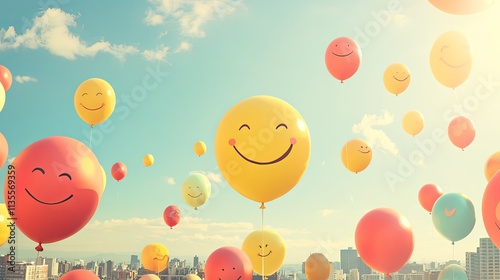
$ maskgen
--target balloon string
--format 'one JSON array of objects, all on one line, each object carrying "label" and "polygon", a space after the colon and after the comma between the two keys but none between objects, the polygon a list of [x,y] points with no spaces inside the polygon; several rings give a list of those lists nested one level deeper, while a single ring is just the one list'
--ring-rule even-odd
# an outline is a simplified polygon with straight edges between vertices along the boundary
[{"label": "balloon string", "polygon": [[89,146],[91,149],[92,145],[92,138],[93,126],[91,126],[90,133]]},{"label": "balloon string", "polygon": [[[262,280],[266,279],[265,278],[264,265],[264,258],[261,257],[261,264],[262,276]],[[264,242],[264,235],[262,231],[261,249],[261,256],[264,255],[264,247],[265,249]],[[262,208],[261,221],[261,228],[263,231],[264,227],[264,208]]]},{"label": "balloon string", "polygon": [[34,271],[34,279],[36,280],[37,270],[36,272],[37,267],[37,263],[39,255],[39,251],[37,249],[37,255],[35,260]]}]

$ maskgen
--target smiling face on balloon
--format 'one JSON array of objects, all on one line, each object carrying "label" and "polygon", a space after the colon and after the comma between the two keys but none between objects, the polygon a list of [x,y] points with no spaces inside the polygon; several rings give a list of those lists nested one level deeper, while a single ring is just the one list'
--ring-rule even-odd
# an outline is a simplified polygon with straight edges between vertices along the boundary
[{"label": "smiling face on balloon", "polygon": [[407,89],[411,80],[411,76],[409,70],[406,65],[399,63],[394,63],[387,67],[384,73],[383,79],[386,89],[393,94],[397,95],[401,93]]},{"label": "smiling face on balloon", "polygon": [[325,61],[327,68],[331,75],[338,79],[342,81],[347,79],[351,77],[358,70],[361,60],[361,50],[357,43],[352,39],[348,37],[340,37],[333,40],[328,46],[325,53]]},{"label": "smiling face on balloon", "polygon": [[345,144],[342,149],[341,154],[341,159],[344,166],[349,170],[353,172],[357,173],[365,169],[370,164],[372,157],[372,151],[368,143],[363,140],[359,139],[352,139]]},{"label": "smiling face on balloon", "polygon": [[116,101],[115,92],[109,83],[101,79],[95,78],[91,78],[80,84],[75,93],[74,98],[74,104],[77,114],[86,122],[92,125],[98,124],[106,120],[112,113],[115,107]]},{"label": "smiling face on balloon", "polygon": [[159,243],[148,244],[148,245],[144,247],[141,256],[141,260],[143,264],[144,268],[155,272],[156,273],[163,271],[168,265],[169,259],[169,253],[166,247]]},{"label": "smiling face on balloon", "polygon": [[211,253],[206,262],[205,267],[205,279],[234,280],[252,280],[252,264],[248,256],[240,249],[230,246],[226,246],[218,249]]},{"label": "smiling face on balloon", "polygon": [[211,192],[211,184],[208,178],[204,175],[200,173],[193,173],[188,176],[183,183],[181,189],[182,195],[184,199],[189,205],[194,207],[198,207],[202,205],[209,199]]},{"label": "smiling face on balloon", "polygon": [[[245,239],[242,246],[242,250],[250,257],[255,272],[261,275],[271,275],[279,269],[283,263],[286,253],[286,246],[283,239],[276,231],[267,229],[257,230],[250,233]],[[265,271],[262,270],[262,262],[264,262],[264,267]]]}]

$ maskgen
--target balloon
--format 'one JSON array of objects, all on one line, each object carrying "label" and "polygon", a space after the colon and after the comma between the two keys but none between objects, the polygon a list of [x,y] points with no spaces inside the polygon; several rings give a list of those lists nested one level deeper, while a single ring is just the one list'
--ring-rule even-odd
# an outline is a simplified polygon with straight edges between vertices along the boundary
[{"label": "balloon", "polygon": [[427,184],[423,186],[422,186],[419,192],[418,197],[420,203],[422,207],[430,213],[432,212],[432,209],[436,200],[442,195],[443,195],[443,192],[440,187],[434,184]]},{"label": "balloon", "polygon": [[209,198],[211,193],[211,184],[209,180],[205,175],[198,173],[191,173],[185,180],[182,185],[181,189],[182,195],[187,204],[195,208],[195,210],[200,206],[204,204]]},{"label": "balloon", "polygon": [[8,157],[8,151],[9,153],[8,147],[8,143],[6,139],[2,133],[0,133],[0,168],[2,168],[6,162]]},{"label": "balloon", "polygon": [[1,84],[0,85],[0,112],[2,111],[5,104],[5,99],[6,97],[5,90]]},{"label": "balloon", "polygon": [[218,127],[215,139],[215,151],[217,163],[222,174],[231,187],[247,198],[260,203],[263,208],[265,203],[275,199],[285,194],[295,186],[302,176],[308,163],[310,152],[310,138],[307,126],[299,112],[289,104],[282,100],[271,96],[254,96],[235,105],[225,114]]},{"label": "balloon", "polygon": [[143,164],[147,167],[151,166],[154,162],[154,157],[150,154],[146,154],[143,158]]},{"label": "balloon", "polygon": [[103,187],[102,192],[104,192],[106,186],[107,180],[106,174],[103,167],[102,166],[101,164],[102,175],[103,177]]},{"label": "balloon", "polygon": [[74,96],[74,104],[76,112],[82,120],[92,126],[104,122],[110,117],[114,110],[116,103],[116,98],[115,93],[111,85],[105,80],[97,78],[91,78],[81,83],[77,89]]},{"label": "balloon", "polygon": [[333,40],[329,45],[326,50],[325,56],[325,60],[326,66],[330,74],[335,78],[339,80],[343,83],[343,81],[348,79],[354,75],[359,68],[361,61],[361,50],[357,43],[353,39],[346,37],[340,37]]},{"label": "balloon", "polygon": [[206,261],[204,270],[205,274],[205,279],[209,280],[214,279],[227,279],[252,280],[252,263],[248,255],[244,253],[241,249],[229,246],[218,248],[218,249],[212,252]]},{"label": "balloon", "polygon": [[394,63],[387,67],[384,73],[383,78],[384,85],[389,92],[396,95],[396,96],[404,91],[408,88],[411,78],[410,72],[406,65],[399,63]]},{"label": "balloon", "polygon": [[451,121],[448,128],[448,135],[450,140],[453,144],[459,148],[463,149],[471,144],[475,137],[475,127],[471,120],[463,116],[458,116]]},{"label": "balloon", "polygon": [[330,265],[328,260],[323,254],[319,253],[314,253],[309,256],[305,262],[305,273],[308,280],[328,280],[330,273]]},{"label": "balloon", "polygon": [[430,57],[430,64],[432,72],[437,81],[443,85],[450,88],[455,88],[464,82],[468,77],[471,71],[472,63],[472,56],[468,38],[460,32],[456,31],[448,31],[440,36],[435,42],[431,50]]},{"label": "balloon", "polygon": [[127,168],[125,164],[121,162],[117,162],[112,166],[111,171],[112,177],[119,182],[121,180],[126,176],[127,172]]},{"label": "balloon", "polygon": [[154,272],[154,273],[158,273],[166,269],[168,265],[169,259],[169,253],[166,247],[159,243],[152,243],[145,246],[142,252],[141,256],[141,260],[144,268]]},{"label": "balloon", "polygon": [[269,276],[276,272],[282,265],[284,261],[286,253],[286,246],[283,239],[276,231],[268,229],[262,229],[260,230],[256,230],[250,233],[245,239],[242,245],[242,249],[250,258],[253,267],[253,271],[260,275]]},{"label": "balloon", "polygon": [[206,145],[203,141],[199,141],[194,144],[194,152],[199,156],[205,154],[206,150]]},{"label": "balloon", "polygon": [[460,266],[456,264],[452,264],[447,266],[442,270],[441,271],[438,276],[438,280],[468,280],[468,278],[465,269]]},{"label": "balloon", "polygon": [[6,204],[2,203],[1,205],[0,203],[0,246],[1,246],[7,242],[10,235],[10,227],[8,226],[11,222],[10,217]]},{"label": "balloon", "polygon": [[177,206],[173,205],[170,205],[164,210],[163,217],[166,224],[171,228],[179,223],[181,216],[180,210]]},{"label": "balloon", "polygon": [[474,206],[468,197],[460,193],[447,193],[437,199],[432,209],[432,219],[435,227],[439,233],[454,244],[454,242],[461,240],[467,236],[473,230],[475,223],[475,213]]},{"label": "balloon", "polygon": [[9,69],[6,67],[2,65],[0,65],[0,83],[3,87],[4,91],[6,92],[10,89],[12,82],[12,75]]},{"label": "balloon", "polygon": [[497,151],[488,158],[484,167],[484,173],[487,181],[491,181],[490,180],[500,168],[500,151]]},{"label": "balloon", "polygon": [[357,173],[364,170],[370,164],[372,157],[372,152],[370,146],[364,140],[358,139],[352,139],[345,144],[342,149],[341,154],[341,159],[344,167],[353,172]]},{"label": "balloon", "polygon": [[145,274],[147,275],[143,275],[139,280],[160,280],[160,279],[157,275],[153,274]]},{"label": "balloon", "polygon": [[[194,274],[188,274],[184,276],[183,280],[201,280],[201,279],[198,275]],[[241,278],[240,280],[242,280]]]},{"label": "balloon", "polygon": [[368,266],[377,271],[388,275],[401,269],[408,261],[413,253],[414,245],[413,231],[409,222],[404,216],[394,209],[384,208],[378,208],[371,211],[364,215],[358,223],[355,232],[355,241],[356,247],[361,258]]},{"label": "balloon", "polygon": [[498,229],[500,225],[500,173],[496,173],[490,180],[487,185],[484,191],[482,199],[482,216],[486,231],[491,240],[495,245],[495,246],[500,247],[500,230]]},{"label": "balloon", "polygon": [[92,271],[84,269],[75,269],[66,273],[59,278],[61,280],[100,280],[100,278],[95,274]]},{"label": "balloon", "polygon": [[53,136],[34,142],[19,153],[8,170],[4,187],[4,198],[7,204],[15,198],[15,209],[11,215],[20,231],[32,240],[39,243],[37,251],[43,250],[40,244],[57,242],[73,235],[85,226],[94,214],[101,198],[103,186],[103,180],[99,162],[93,152],[84,144],[72,138],[60,136]]},{"label": "balloon", "polygon": [[421,113],[417,111],[410,111],[404,115],[402,122],[402,125],[405,132],[412,136],[419,134],[422,130],[424,126],[424,121],[423,117]]},{"label": "balloon", "polygon": [[454,1],[446,0],[429,0],[430,3],[435,7],[444,12],[455,15],[467,15],[477,13],[482,11],[490,7],[495,1],[481,0],[452,0]]}]

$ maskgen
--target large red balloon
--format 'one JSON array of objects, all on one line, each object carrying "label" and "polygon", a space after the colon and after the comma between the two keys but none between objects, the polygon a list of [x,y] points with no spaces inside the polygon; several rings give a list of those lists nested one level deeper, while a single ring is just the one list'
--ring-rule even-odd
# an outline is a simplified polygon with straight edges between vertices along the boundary
[{"label": "large red balloon", "polygon": [[0,65],[0,82],[3,86],[6,93],[7,92],[11,86],[12,82],[12,76],[10,70],[6,67],[2,65]]},{"label": "large red balloon", "polygon": [[179,223],[181,216],[180,210],[177,206],[173,205],[170,205],[164,210],[163,217],[166,224],[171,228]]},{"label": "large red balloon", "polygon": [[418,197],[420,203],[422,207],[430,213],[432,212],[432,209],[437,199],[442,195],[443,195],[443,192],[440,187],[434,184],[427,184],[423,186],[422,186],[419,192]]},{"label": "large red balloon", "polygon": [[0,133],[0,167],[1,169],[7,160],[8,156],[8,143],[6,139],[2,133]]},{"label": "large red balloon", "polygon": [[388,275],[401,269],[409,260],[413,252],[414,246],[413,232],[409,221],[396,210],[387,208],[379,208],[371,211],[364,215],[358,223],[355,233],[355,241],[358,252],[361,258],[368,266],[377,271]]},{"label": "large red balloon", "polygon": [[205,280],[229,279],[250,280],[252,279],[253,269],[251,261],[247,254],[242,250],[238,248],[230,246],[222,247],[212,252],[206,261],[205,268]]},{"label": "large red balloon", "polygon": [[114,179],[118,181],[118,182],[124,178],[126,176],[127,172],[127,168],[125,164],[121,162],[118,162],[114,164],[111,169],[111,173]]},{"label": "large red balloon", "polygon": [[340,37],[333,40],[329,45],[326,50],[325,55],[325,63],[328,70],[331,75],[342,82],[347,79],[348,79],[356,73],[360,65],[361,59],[361,50],[357,43],[353,39],[346,37]]},{"label": "large red balloon", "polygon": [[100,280],[100,279],[97,275],[90,271],[85,269],[77,269],[66,273],[58,279],[61,280]]},{"label": "large red balloon", "polygon": [[456,146],[462,149],[462,150],[466,147],[470,145],[473,141],[475,137],[475,127],[471,120],[466,117],[462,116],[458,116],[451,121],[448,128],[448,135],[451,142]]},{"label": "large red balloon", "polygon": [[11,217],[16,220],[16,224],[20,231],[32,240],[39,243],[37,250],[42,251],[41,243],[53,243],[64,239],[74,234],[84,227],[93,216],[100,200],[103,189],[102,171],[98,160],[92,151],[84,144],[72,138],[59,136],[54,136],[43,139],[33,143],[20,152],[8,169],[4,187],[4,195],[5,203],[12,208],[10,212]]},{"label": "large red balloon", "polygon": [[482,200],[482,215],[484,224],[487,232],[490,238],[495,245],[500,248],[500,186],[500,172],[497,172],[491,179],[488,183],[485,189]]}]

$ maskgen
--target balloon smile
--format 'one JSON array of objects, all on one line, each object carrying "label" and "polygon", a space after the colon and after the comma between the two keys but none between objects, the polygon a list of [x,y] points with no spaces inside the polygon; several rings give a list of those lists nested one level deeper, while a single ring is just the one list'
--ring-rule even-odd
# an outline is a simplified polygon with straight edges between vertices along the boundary
[{"label": "balloon smile", "polygon": [[197,198],[201,196],[202,194],[201,192],[200,194],[196,196],[193,196],[190,194],[187,195],[193,198]]},{"label": "balloon smile", "polygon": [[153,258],[153,260],[162,261],[168,256],[166,255],[165,255],[160,258],[157,257]]},{"label": "balloon smile", "polygon": [[249,159],[239,152],[239,151],[234,144],[233,147],[235,150],[242,158],[251,163],[261,165],[273,164],[278,162],[284,159],[289,155],[292,150],[294,144],[292,143],[291,143],[288,149],[278,158],[274,160],[266,162],[260,162]]},{"label": "balloon smile", "polygon": [[36,201],[43,204],[50,205],[54,205],[63,203],[67,201],[73,197],[73,194],[72,194],[65,199],[58,202],[44,202],[38,199],[29,192],[27,188],[25,188],[26,192]]},{"label": "balloon smile", "polygon": [[342,57],[346,57],[352,54],[353,52],[352,50],[350,53],[341,55],[339,54],[337,54],[333,52],[331,53],[334,54],[335,56]]},{"label": "balloon smile", "polygon": [[467,61],[464,63],[459,65],[455,65],[447,63],[443,58],[440,58],[441,61],[448,66],[452,68],[461,68],[465,66],[470,62],[468,61]]},{"label": "balloon smile", "polygon": [[272,252],[273,251],[268,251],[270,252],[265,255],[261,255],[259,252],[258,256],[262,257],[266,257],[270,255]]},{"label": "balloon smile", "polygon": [[81,103],[79,104],[87,110],[94,111],[101,109],[105,104],[103,102],[102,105],[100,107],[96,108],[89,108],[85,106]]},{"label": "balloon smile", "polygon": [[360,150],[358,150],[360,153],[367,154],[371,152],[371,150],[369,150],[365,152],[364,152]]},{"label": "balloon smile", "polygon": [[409,75],[403,79],[402,80],[397,78],[394,76],[393,77],[394,79],[400,82],[402,82],[408,79],[409,77]]},{"label": "balloon smile", "polygon": [[496,221],[495,224],[500,231],[500,227]]},{"label": "balloon smile", "polygon": [[450,217],[454,215],[456,211],[456,208],[453,208],[451,211],[446,208],[445,209],[445,215],[448,217]]}]

